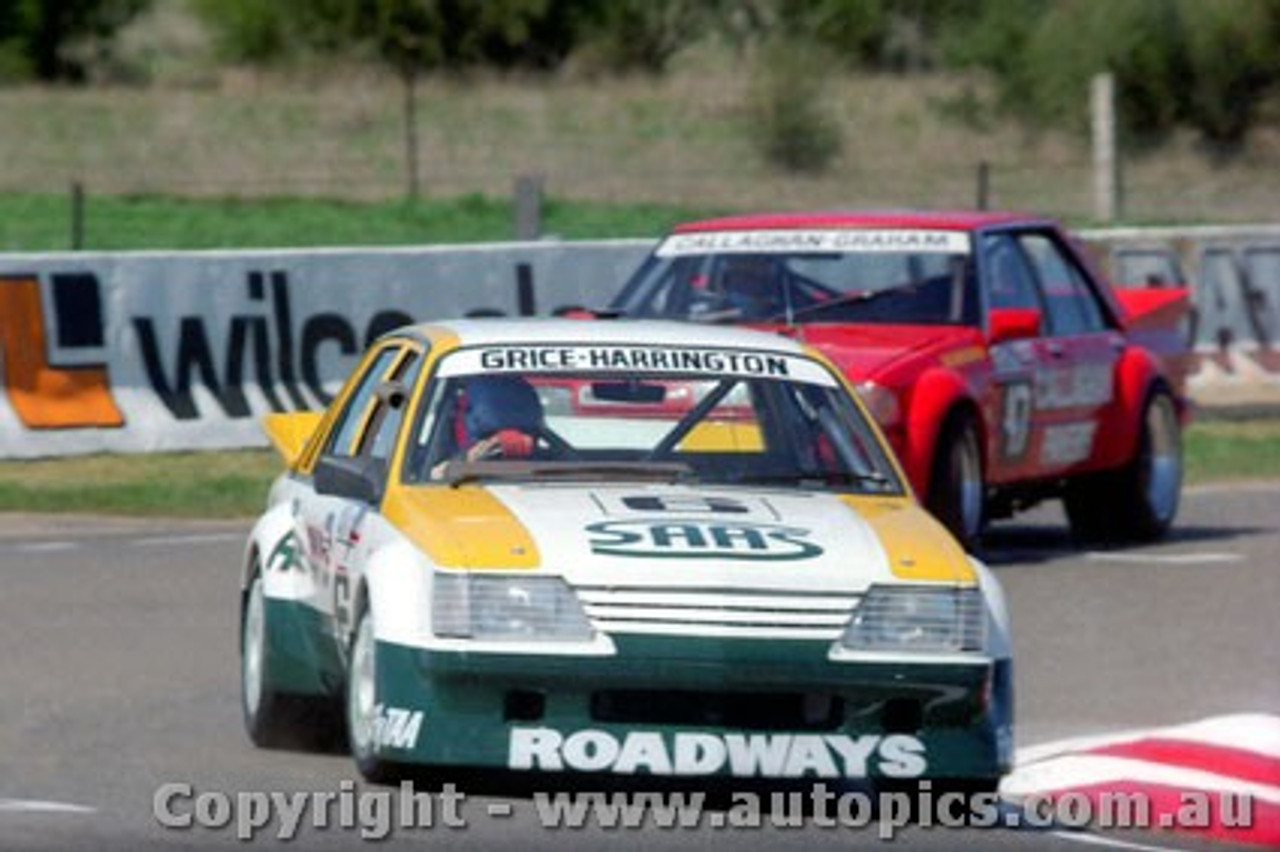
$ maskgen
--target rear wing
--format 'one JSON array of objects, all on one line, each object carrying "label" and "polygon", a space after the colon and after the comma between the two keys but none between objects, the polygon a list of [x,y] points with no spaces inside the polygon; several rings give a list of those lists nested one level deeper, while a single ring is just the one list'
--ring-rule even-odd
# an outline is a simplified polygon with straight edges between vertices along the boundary
[{"label": "rear wing", "polygon": [[1129,344],[1142,347],[1154,356],[1179,399],[1185,398],[1185,384],[1193,353],[1190,337],[1191,304],[1189,288],[1152,288],[1114,289],[1113,293],[1124,314],[1121,318]]},{"label": "rear wing", "polygon": [[1127,329],[1167,327],[1179,327],[1190,314],[1190,290],[1186,288],[1114,288],[1113,292],[1123,311],[1123,321]]},{"label": "rear wing", "polygon": [[284,460],[286,467],[293,468],[300,456],[308,441],[319,425],[323,417],[324,411],[299,411],[293,412],[268,414],[263,418],[262,427],[271,443]]}]

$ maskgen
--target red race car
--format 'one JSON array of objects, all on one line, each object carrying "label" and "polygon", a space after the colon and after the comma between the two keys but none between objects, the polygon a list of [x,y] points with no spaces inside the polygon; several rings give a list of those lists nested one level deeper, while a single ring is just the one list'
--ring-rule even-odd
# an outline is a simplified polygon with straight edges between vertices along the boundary
[{"label": "red race car", "polygon": [[1175,519],[1182,479],[1181,430],[1189,414],[1184,381],[1190,353],[1182,327],[1189,305],[1186,289],[1113,290],[1093,268],[1081,246],[1054,221],[1025,215],[981,212],[833,212],[741,216],[684,224],[663,239],[611,303],[609,310],[628,317],[662,317],[748,324],[803,338],[817,347],[850,376],[898,454],[916,490],[939,519],[968,545],[976,545],[985,524],[1048,498],[1062,497],[1074,533],[1087,540],[1138,540],[1160,538]]}]

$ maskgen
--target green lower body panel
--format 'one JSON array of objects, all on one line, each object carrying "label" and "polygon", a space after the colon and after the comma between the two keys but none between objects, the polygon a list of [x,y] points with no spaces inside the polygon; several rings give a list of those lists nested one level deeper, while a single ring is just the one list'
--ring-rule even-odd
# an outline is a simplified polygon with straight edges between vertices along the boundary
[{"label": "green lower body panel", "polygon": [[536,771],[731,777],[996,779],[1006,771],[1011,747],[1010,674],[1007,664],[878,664],[831,662],[824,643],[614,637],[619,654],[607,657],[437,652],[378,642],[377,655],[380,755],[394,762]]},{"label": "green lower body panel", "polygon": [[321,615],[315,610],[300,603],[268,598],[265,602],[267,641],[266,680],[274,691],[285,694],[302,695],[334,695],[340,688],[343,666],[337,646]]}]

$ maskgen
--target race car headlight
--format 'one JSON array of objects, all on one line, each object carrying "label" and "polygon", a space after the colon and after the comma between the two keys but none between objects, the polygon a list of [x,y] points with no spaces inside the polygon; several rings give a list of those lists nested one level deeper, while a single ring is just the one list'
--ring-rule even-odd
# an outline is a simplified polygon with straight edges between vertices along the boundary
[{"label": "race car headlight", "polygon": [[595,633],[573,590],[563,579],[556,577],[479,576],[471,573],[436,573],[434,579],[433,606],[433,631],[438,636],[484,640],[529,640],[590,641]]},{"label": "race car headlight", "polygon": [[980,652],[985,644],[986,616],[981,593],[977,588],[873,586],[858,605],[840,641],[848,650],[947,652]]},{"label": "race car headlight", "polygon": [[882,429],[888,429],[898,425],[902,418],[902,412],[898,394],[893,390],[870,380],[858,384],[855,388],[866,410],[876,421]]}]

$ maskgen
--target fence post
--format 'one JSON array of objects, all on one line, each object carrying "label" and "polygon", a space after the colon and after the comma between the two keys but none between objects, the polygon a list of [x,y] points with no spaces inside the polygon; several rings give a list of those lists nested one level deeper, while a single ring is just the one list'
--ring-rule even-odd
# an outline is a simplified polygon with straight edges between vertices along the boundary
[{"label": "fence post", "polygon": [[989,209],[990,197],[990,167],[988,162],[984,160],[978,164],[977,175],[977,191],[976,202],[978,210],[985,210]]},{"label": "fence post", "polygon": [[515,239],[520,240],[535,240],[541,238],[542,228],[543,177],[536,175],[521,175],[516,177],[514,206],[515,210]]},{"label": "fence post", "polygon": [[1109,72],[1094,76],[1091,85],[1091,115],[1094,181],[1094,201],[1095,217],[1100,223],[1113,224],[1119,216],[1119,175],[1116,145],[1116,128],[1114,78]]},{"label": "fence post", "polygon": [[71,249],[77,251],[82,249],[84,245],[84,225],[85,199],[83,185],[78,181],[72,181],[70,197],[70,220],[71,230],[70,239]]}]

